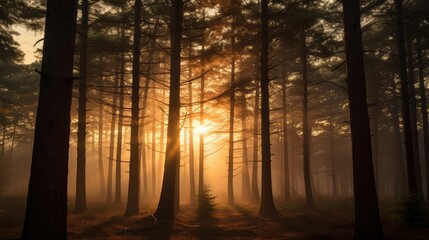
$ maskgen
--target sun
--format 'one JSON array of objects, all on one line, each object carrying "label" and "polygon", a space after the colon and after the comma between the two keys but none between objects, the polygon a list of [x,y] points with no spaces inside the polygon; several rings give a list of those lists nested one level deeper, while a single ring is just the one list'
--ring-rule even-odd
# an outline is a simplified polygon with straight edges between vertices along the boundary
[{"label": "sun", "polygon": [[206,127],[203,125],[199,125],[196,129],[196,131],[200,134],[206,134],[207,132],[207,127]]}]

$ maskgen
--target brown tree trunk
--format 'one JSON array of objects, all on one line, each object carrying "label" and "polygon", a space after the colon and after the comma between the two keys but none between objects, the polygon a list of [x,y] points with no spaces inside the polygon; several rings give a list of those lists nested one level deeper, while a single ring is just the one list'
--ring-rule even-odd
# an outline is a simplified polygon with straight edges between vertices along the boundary
[{"label": "brown tree trunk", "polygon": [[66,239],[67,199],[67,183],[70,125],[70,111],[72,99],[73,62],[74,50],[74,45],[76,29],[77,1],[58,1],[48,0],[47,5],[43,53],[39,99],[36,122],[33,154],[27,200],[27,205],[22,235],[22,239],[38,239],[57,240]]},{"label": "brown tree trunk", "polygon": [[259,153],[258,149],[259,127],[259,106],[260,90],[259,83],[257,80],[255,83],[255,98],[254,102],[255,102],[254,112],[254,116],[253,143],[253,151],[252,172],[252,179],[251,186],[252,202],[255,203],[259,203],[260,201],[260,197],[258,189],[258,162],[259,156],[258,158]]},{"label": "brown tree trunk", "polygon": [[119,85],[119,74],[116,70],[114,88],[112,103],[112,114],[111,119],[110,134],[109,155],[108,173],[107,186],[107,202],[111,202],[112,200],[112,192],[113,170],[114,154],[115,136],[116,121],[117,103],[117,88]]},{"label": "brown tree trunk", "polygon": [[141,12],[142,4],[141,0],[135,0],[134,9],[134,23],[133,52],[132,75],[131,118],[131,131],[130,148],[129,183],[127,203],[125,214],[125,216],[131,216],[139,213],[140,168],[139,149],[139,110],[140,92],[139,94],[140,86],[140,45],[141,31],[140,27],[141,19]]},{"label": "brown tree trunk", "polygon": [[403,11],[402,0],[395,0],[396,13],[397,35],[397,43],[399,62],[399,72],[401,84],[402,112],[404,135],[405,146],[406,154],[407,172],[408,182],[408,189],[410,196],[418,196],[418,187],[415,168],[415,161],[413,149],[413,144],[411,122],[410,112],[409,91],[409,85],[407,77],[406,55],[405,48],[404,36],[403,21]]},{"label": "brown tree trunk", "polygon": [[100,196],[104,196],[106,194],[105,183],[104,169],[103,160],[103,115],[104,111],[103,106],[101,103],[99,106],[99,112],[98,121],[99,119],[98,126],[98,164],[99,168],[100,186]]},{"label": "brown tree trunk", "polygon": [[282,109],[283,115],[282,119],[283,131],[283,158],[284,188],[284,199],[286,202],[290,201],[290,186],[289,165],[289,158],[288,143],[287,110],[287,79],[286,75],[283,79],[282,88]]},{"label": "brown tree trunk", "polygon": [[411,39],[406,40],[406,46],[408,54],[407,53],[408,75],[409,89],[410,109],[411,131],[413,143],[413,150],[415,162],[415,168],[417,184],[419,194],[423,193],[422,181],[421,170],[420,158],[419,141],[417,123],[418,119],[417,114],[417,109],[415,87],[415,80],[414,69],[413,52]]},{"label": "brown tree trunk", "polygon": [[355,212],[355,239],[384,239],[379,214],[373,167],[369,117],[366,96],[366,87],[363,58],[363,51],[361,35],[360,18],[360,4],[359,0],[352,1],[343,1],[343,15],[345,38],[347,73],[348,93],[350,113],[350,121],[352,140],[353,172]]},{"label": "brown tree trunk", "polygon": [[[190,179],[190,205],[193,206],[195,205],[196,196],[195,189],[195,182],[194,161],[194,154],[193,123],[193,109],[192,105],[193,97],[192,80],[191,82],[192,76],[192,70],[191,65],[189,60],[188,75],[189,83],[188,87],[189,101],[188,110],[189,118],[188,116],[189,122],[189,169],[190,175],[189,173]],[[190,43],[189,48],[189,58],[190,60],[192,56],[192,43]]]},{"label": "brown tree trunk", "polygon": [[77,166],[76,191],[75,212],[83,212],[87,210],[86,195],[86,126],[86,115],[87,111],[86,107],[87,97],[87,54],[88,46],[87,42],[88,32],[88,15],[89,7],[88,0],[82,0],[82,10],[80,36],[80,60],[79,73],[81,78],[79,81],[78,125],[77,155]]},{"label": "brown tree trunk", "polygon": [[310,160],[310,148],[309,143],[310,145],[311,130],[309,130],[308,115],[308,93],[307,60],[307,51],[306,40],[307,40],[305,31],[302,31],[302,47],[301,60],[302,70],[303,92],[303,155],[304,177],[304,181],[306,197],[306,203],[309,208],[314,206],[312,187]]},{"label": "brown tree trunk", "polygon": [[420,33],[418,30],[416,39],[417,41],[417,49],[419,80],[419,85],[421,104],[421,109],[423,130],[424,150],[424,156],[426,168],[426,195],[427,193],[426,199],[429,203],[429,135],[428,120],[428,116],[426,96],[426,89],[424,79],[424,68],[422,52],[421,47],[421,38]]},{"label": "brown tree trunk", "polygon": [[174,203],[176,192],[175,193],[176,185],[177,164],[180,164],[180,80],[181,70],[180,66],[181,62],[181,48],[182,30],[183,8],[183,0],[175,0],[171,2],[170,35],[171,43],[170,57],[171,55],[170,76],[170,87],[169,110],[168,118],[167,141],[165,163],[165,168],[160,199],[157,210],[154,215],[159,219],[164,220],[169,220],[173,219],[175,214]]},{"label": "brown tree trunk", "polygon": [[247,201],[251,200],[251,195],[250,184],[249,175],[248,156],[247,151],[248,153],[247,144],[247,123],[246,125],[247,117],[247,108],[245,91],[245,87],[242,87],[241,92],[242,90],[241,103],[241,108],[242,114],[241,112],[242,134],[242,143],[243,150],[242,148],[243,153],[242,164],[242,197],[244,201]]},{"label": "brown tree trunk", "polygon": [[261,123],[262,153],[262,173],[261,196],[261,201],[259,215],[267,217],[273,217],[278,215],[277,211],[274,205],[272,190],[271,167],[270,135],[270,125],[269,94],[269,67],[268,63],[269,55],[268,51],[269,47],[268,24],[269,19],[268,6],[268,0],[262,0],[261,3],[262,12],[261,17],[261,86]]},{"label": "brown tree trunk", "polygon": [[[116,162],[115,195],[115,203],[121,203],[121,174],[122,153],[123,123],[124,98],[125,76],[125,53],[122,49],[121,58],[120,76],[119,91],[119,106],[118,125],[118,129],[116,153]],[[121,32],[122,41],[124,41],[125,36],[124,37],[125,31],[122,27]],[[124,42],[123,42],[122,46],[124,46]]]},{"label": "brown tree trunk", "polygon": [[[233,177],[234,163],[234,122],[235,100],[235,44],[235,37],[234,35],[231,40],[232,48],[231,74],[230,79],[230,103],[229,126],[229,143],[228,164],[228,205],[234,205]],[[233,29],[234,30],[234,26]]]}]

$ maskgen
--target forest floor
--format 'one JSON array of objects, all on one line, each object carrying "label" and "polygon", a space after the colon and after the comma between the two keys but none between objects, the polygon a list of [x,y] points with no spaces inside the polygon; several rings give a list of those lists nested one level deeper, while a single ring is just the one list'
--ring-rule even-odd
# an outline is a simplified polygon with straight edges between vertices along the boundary
[{"label": "forest floor", "polygon": [[[353,215],[353,209],[350,204],[328,207],[323,210],[311,210],[306,208],[301,204],[292,204],[285,206],[281,206],[280,213],[284,217],[274,220],[258,217],[257,206],[243,205],[232,207],[217,205],[214,218],[209,221],[198,221],[196,216],[195,209],[188,206],[182,206],[181,212],[177,216],[175,220],[170,222],[153,222],[149,213],[145,212],[130,218],[123,218],[124,205],[118,205],[102,203],[89,203],[89,210],[85,213],[76,214],[69,210],[68,223],[68,239],[86,239],[90,240],[105,239],[154,239],[158,240],[169,239],[208,239],[212,240],[223,239],[282,239],[295,240],[314,239],[318,240],[333,239],[344,240],[353,239],[354,228]],[[14,197],[0,197],[0,239],[19,239],[25,211],[25,199]],[[381,209],[383,227],[386,239],[397,240],[429,239],[429,228],[420,228],[412,227],[401,221],[398,211],[393,207]]]}]

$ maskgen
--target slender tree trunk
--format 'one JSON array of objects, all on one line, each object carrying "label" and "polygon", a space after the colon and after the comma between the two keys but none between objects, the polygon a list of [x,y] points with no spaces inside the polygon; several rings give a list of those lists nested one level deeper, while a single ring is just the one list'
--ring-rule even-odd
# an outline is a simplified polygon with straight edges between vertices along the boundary
[{"label": "slender tree trunk", "polygon": [[257,80],[255,83],[255,98],[254,119],[253,140],[253,151],[252,172],[252,179],[251,186],[252,202],[254,203],[258,203],[260,202],[260,198],[258,188],[258,151],[259,121],[259,106],[260,90],[259,83]]},{"label": "slender tree trunk", "polygon": [[424,156],[426,168],[426,195],[427,193],[426,199],[429,203],[429,135],[428,120],[428,116],[426,96],[426,90],[424,78],[424,68],[422,52],[421,47],[421,38],[420,33],[418,30],[416,39],[417,41],[417,49],[419,80],[419,85],[421,104],[421,109],[423,130],[424,150]]},{"label": "slender tree trunk", "polygon": [[335,198],[337,195],[337,189],[336,170],[335,149],[334,137],[334,133],[335,129],[334,126],[333,121],[334,120],[330,119],[329,133],[330,147],[331,164],[332,180],[332,188],[333,192],[332,193]]},{"label": "slender tree trunk", "polygon": [[[188,107],[189,117],[188,116],[189,122],[189,160],[190,184],[190,205],[193,206],[195,205],[196,196],[195,189],[195,180],[194,163],[194,159],[193,126],[193,110],[192,103],[193,99],[192,80],[191,82],[192,76],[192,70],[191,65],[189,60],[188,72],[189,86],[188,84],[189,103]],[[189,48],[189,59],[191,59],[192,55],[192,43],[190,43]]]},{"label": "slender tree trunk", "polygon": [[114,154],[115,134],[116,123],[117,101],[117,88],[119,85],[119,74],[120,73],[116,72],[115,77],[114,90],[112,102],[112,114],[111,119],[110,134],[109,155],[108,175],[107,188],[107,202],[111,202],[112,200],[112,192],[113,170]]},{"label": "slender tree trunk", "polygon": [[399,62],[399,72],[401,84],[402,110],[403,125],[406,155],[407,170],[408,184],[409,192],[410,196],[417,196],[419,192],[418,191],[417,177],[416,177],[414,152],[413,151],[413,145],[412,132],[410,112],[410,105],[409,86],[407,76],[406,56],[405,47],[404,37],[403,22],[403,11],[402,0],[395,0],[396,12],[397,34],[397,42]]},{"label": "slender tree trunk", "polygon": [[241,92],[242,90],[241,103],[241,107],[242,115],[241,113],[242,133],[243,148],[242,169],[242,197],[244,201],[248,201],[251,200],[251,192],[250,188],[249,171],[248,161],[247,132],[247,108],[245,91],[245,87],[242,87]]},{"label": "slender tree trunk", "polygon": [[[230,99],[229,134],[229,143],[228,166],[228,205],[234,205],[234,192],[233,187],[234,153],[234,121],[235,99],[235,36],[231,37],[232,51],[231,71],[230,82]],[[232,29],[234,36],[234,25]]]},{"label": "slender tree trunk", "polygon": [[[397,200],[405,196],[407,191],[406,184],[405,169],[404,160],[403,155],[404,157],[402,146],[400,126],[398,110],[397,104],[394,104],[391,109],[392,117],[393,130],[395,142],[395,150],[396,148],[395,155],[397,156],[395,164],[395,178],[394,176],[395,196]],[[395,84],[392,78],[393,85]]]},{"label": "slender tree trunk", "polygon": [[310,149],[309,145],[311,133],[309,130],[308,115],[308,92],[307,61],[307,57],[306,34],[304,30],[302,33],[302,49],[301,58],[302,70],[303,92],[303,154],[304,176],[304,180],[307,206],[312,207],[314,206],[313,193],[312,191],[310,161]]},{"label": "slender tree trunk", "polygon": [[282,119],[283,131],[283,162],[284,184],[284,199],[286,202],[290,201],[290,187],[289,166],[289,159],[288,142],[287,109],[287,77],[284,77],[282,85],[282,109],[283,115]]},{"label": "slender tree trunk", "polygon": [[[160,150],[158,162],[158,182],[161,183],[162,179],[161,180],[162,172],[162,166],[163,158],[165,155],[161,152],[164,150],[165,132],[165,125],[164,120],[165,116],[164,111],[161,111],[161,115],[160,120],[161,124],[160,135]],[[165,99],[165,89],[162,89],[162,101],[166,100]],[[161,185],[159,184],[157,185],[159,185],[158,187]],[[159,195],[159,192],[158,193]]]},{"label": "slender tree trunk", "polygon": [[[200,126],[204,126],[204,112],[205,90],[205,59],[204,61],[205,53],[205,45],[204,41],[202,45],[201,58],[201,69],[200,90],[200,107],[199,122]],[[200,132],[199,139],[199,182],[198,191],[199,195],[202,195],[204,188],[204,144],[205,146],[204,139],[204,134]],[[205,19],[203,16],[203,20]],[[203,14],[204,16],[204,11]]]},{"label": "slender tree trunk", "polygon": [[[125,55],[124,50],[121,54],[121,71],[120,75],[119,94],[119,105],[118,128],[118,135],[116,157],[116,170],[115,199],[115,203],[121,203],[122,199],[121,200],[122,195],[121,190],[121,172],[122,154],[123,122],[124,98],[125,76]],[[125,31],[123,27],[121,30],[122,41],[124,41],[124,37]]]},{"label": "slender tree trunk", "polygon": [[406,46],[408,54],[407,53],[408,73],[409,90],[410,102],[410,113],[411,127],[411,131],[413,142],[413,150],[415,162],[415,166],[417,185],[419,194],[423,193],[422,181],[421,170],[420,158],[419,141],[417,123],[418,119],[417,114],[417,109],[415,87],[415,80],[414,69],[413,52],[411,39],[406,40]]},{"label": "slender tree trunk", "polygon": [[363,51],[361,35],[360,18],[360,4],[359,0],[353,1],[343,1],[343,15],[345,38],[347,66],[347,73],[348,93],[350,113],[350,121],[352,140],[353,172],[355,212],[355,239],[384,239],[379,214],[372,159],[370,128],[369,117],[366,96],[366,87],[363,57]]},{"label": "slender tree trunk", "polygon": [[175,196],[179,192],[175,192],[176,184],[177,165],[180,164],[180,80],[181,70],[180,66],[181,62],[181,48],[182,30],[183,8],[183,0],[175,0],[171,2],[170,35],[171,43],[170,57],[171,55],[170,78],[170,87],[169,110],[168,119],[167,140],[164,175],[160,199],[158,207],[154,215],[159,219],[169,220],[174,218],[175,212],[174,205]]},{"label": "slender tree trunk", "polygon": [[269,54],[268,50],[269,48],[268,23],[269,19],[268,6],[268,0],[262,0],[261,3],[262,12],[261,17],[261,86],[261,123],[262,153],[262,173],[261,196],[261,201],[259,215],[267,217],[273,217],[278,214],[274,204],[272,190],[271,167],[270,135],[270,125],[269,94],[269,63],[268,65]]},{"label": "slender tree trunk", "polygon": [[81,78],[79,81],[78,125],[77,158],[77,167],[76,190],[75,212],[83,212],[87,210],[86,195],[86,126],[86,112],[87,114],[86,105],[87,99],[86,95],[87,89],[87,54],[88,46],[87,42],[88,32],[88,17],[89,7],[88,0],[82,0],[82,14],[81,19],[80,42],[81,46],[80,51],[80,62],[79,73]]},{"label": "slender tree trunk", "polygon": [[[152,148],[151,161],[151,165],[152,187],[152,197],[155,198],[156,194],[156,170],[155,166],[156,162],[156,114],[155,110],[156,105],[154,101],[152,104],[152,119],[153,117],[152,125],[151,148]],[[156,95],[155,86],[152,86],[154,87],[152,93],[153,93],[153,97],[156,98],[155,95]],[[155,81],[154,84],[155,85]]]},{"label": "slender tree trunk", "polygon": [[6,126],[4,123],[3,127],[2,136],[2,141],[1,156],[0,154],[1,158],[0,163],[3,164],[5,163],[5,151],[6,135]]},{"label": "slender tree trunk", "polygon": [[70,111],[72,99],[73,62],[74,50],[74,44],[76,29],[77,1],[58,1],[48,0],[47,5],[43,53],[41,73],[39,100],[37,113],[33,154],[27,200],[27,205],[22,235],[22,239],[34,239],[59,240],[66,239],[67,201],[67,183],[70,125]]},{"label": "slender tree trunk", "polygon": [[135,0],[134,9],[135,18],[134,21],[133,54],[132,71],[132,93],[131,100],[132,104],[131,109],[131,128],[130,151],[130,159],[129,182],[127,205],[125,213],[125,216],[131,216],[139,213],[140,168],[139,149],[139,110],[140,92],[139,94],[140,86],[140,48],[141,28],[140,30],[142,4],[141,0]]},{"label": "slender tree trunk", "polygon": [[105,196],[106,193],[105,184],[104,168],[103,161],[103,115],[104,111],[103,106],[101,103],[99,106],[99,112],[98,121],[99,119],[98,126],[98,156],[100,184],[100,196]]}]

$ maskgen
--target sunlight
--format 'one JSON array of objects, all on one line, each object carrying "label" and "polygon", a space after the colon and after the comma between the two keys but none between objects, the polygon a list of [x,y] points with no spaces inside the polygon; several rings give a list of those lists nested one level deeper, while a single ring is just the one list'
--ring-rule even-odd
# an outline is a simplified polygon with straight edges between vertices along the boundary
[{"label": "sunlight", "polygon": [[206,134],[207,132],[207,127],[203,125],[199,125],[196,129],[196,131],[200,134]]}]

